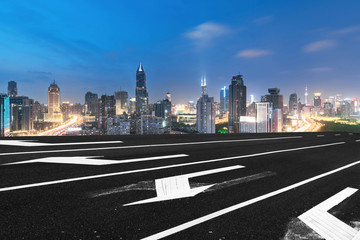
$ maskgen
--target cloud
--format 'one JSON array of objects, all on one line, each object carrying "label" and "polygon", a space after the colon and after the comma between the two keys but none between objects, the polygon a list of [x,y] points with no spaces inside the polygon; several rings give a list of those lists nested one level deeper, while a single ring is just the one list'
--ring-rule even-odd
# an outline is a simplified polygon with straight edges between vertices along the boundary
[{"label": "cloud", "polygon": [[304,47],[304,51],[307,52],[315,52],[324,50],[329,49],[336,46],[337,44],[338,43],[334,40],[320,40],[322,41],[317,41],[309,44]]},{"label": "cloud", "polygon": [[352,33],[360,31],[360,25],[356,25],[358,26],[347,27],[347,28],[340,29],[331,33],[334,35],[343,35]]},{"label": "cloud", "polygon": [[264,17],[263,17],[253,20],[253,23],[260,25],[272,22],[274,19],[274,17],[272,16],[266,16]]},{"label": "cloud", "polygon": [[204,23],[199,25],[195,27],[190,31],[186,33],[185,32],[185,37],[194,40],[196,44],[200,47],[204,47],[209,45],[214,39],[221,37],[230,33],[232,31],[231,30],[228,26],[212,22],[206,22]]},{"label": "cloud", "polygon": [[236,54],[237,57],[248,58],[254,58],[273,54],[273,51],[269,50],[253,49],[249,49],[241,51]]},{"label": "cloud", "polygon": [[308,71],[313,72],[319,72],[317,73],[323,72],[327,72],[335,70],[333,69],[335,68],[327,67],[314,67],[316,68],[312,68],[308,69]]}]

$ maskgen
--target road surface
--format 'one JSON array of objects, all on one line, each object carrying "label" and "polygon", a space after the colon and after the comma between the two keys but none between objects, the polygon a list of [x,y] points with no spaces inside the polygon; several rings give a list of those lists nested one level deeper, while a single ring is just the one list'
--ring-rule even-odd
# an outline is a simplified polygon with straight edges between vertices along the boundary
[{"label": "road surface", "polygon": [[[360,188],[360,135],[346,133],[286,133],[282,134],[260,134],[124,136],[55,137],[0,138],[0,239],[215,239],[288,239],[293,234],[304,237],[309,234],[318,239],[310,227],[301,222],[298,217],[320,203],[347,188]],[[356,192],[343,203],[329,212],[349,226],[360,220],[360,193]]]}]

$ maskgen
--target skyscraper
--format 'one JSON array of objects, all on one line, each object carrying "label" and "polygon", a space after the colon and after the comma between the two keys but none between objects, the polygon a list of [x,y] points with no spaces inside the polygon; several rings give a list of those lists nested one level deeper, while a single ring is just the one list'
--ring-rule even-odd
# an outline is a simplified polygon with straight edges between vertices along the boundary
[{"label": "skyscraper", "polygon": [[10,133],[10,98],[5,95],[0,95],[0,135],[1,137],[8,136]]},{"label": "skyscraper", "polygon": [[322,105],[321,100],[321,93],[315,93],[314,96],[314,106],[317,107],[321,108]]},{"label": "skyscraper", "polygon": [[140,64],[136,73],[136,89],[135,93],[136,97],[136,113],[139,114],[143,114],[147,112],[148,102],[148,94],[146,86],[146,74],[143,67],[141,63]]},{"label": "skyscraper", "polygon": [[60,89],[56,83],[55,84],[55,81],[49,86],[48,91],[48,109],[47,120],[53,122],[60,122],[63,120],[62,117],[60,106]]},{"label": "skyscraper", "polygon": [[98,94],[94,93],[93,93],[89,91],[85,95],[85,103],[87,106],[87,113],[91,115],[92,116],[96,116],[97,119],[98,115]]},{"label": "skyscraper", "polygon": [[33,108],[34,100],[29,98],[25,96],[20,96],[16,97],[10,97],[11,112],[10,121],[10,130],[13,132],[28,132],[33,130]]},{"label": "skyscraper", "polygon": [[8,96],[11,97],[17,97],[18,93],[17,87],[17,83],[14,81],[9,81],[8,84]]},{"label": "skyscraper", "polygon": [[294,114],[294,110],[295,106],[297,109],[297,94],[295,93],[291,94],[290,93],[289,100],[289,112],[292,116]]},{"label": "skyscraper", "polygon": [[116,115],[121,115],[125,113],[127,114],[129,110],[128,107],[128,92],[124,91],[116,91],[115,94],[115,101],[116,111]]},{"label": "skyscraper", "polygon": [[229,86],[229,132],[232,133],[239,133],[240,121],[240,116],[246,116],[246,87],[243,80],[242,75],[237,75],[232,77],[232,80],[230,85]]},{"label": "skyscraper", "polygon": [[206,78],[202,76],[201,83],[202,91],[202,95],[197,102],[196,108],[197,110],[197,129],[199,133],[207,133],[205,134],[215,133],[215,114],[216,116],[215,109],[214,98],[208,96],[206,86]]},{"label": "skyscraper", "polygon": [[226,87],[225,85],[222,89],[221,87],[220,94],[220,113],[223,113],[228,112],[229,100],[229,91]]},{"label": "skyscraper", "polygon": [[283,95],[279,94],[280,90],[281,89],[275,88],[269,88],[267,92],[271,93],[261,97],[261,102],[266,102],[271,103],[271,112],[270,121],[271,125],[270,130],[272,132],[280,132],[282,131],[283,119],[282,115],[283,113]]},{"label": "skyscraper", "polygon": [[263,133],[270,132],[271,130],[270,120],[272,109],[272,104],[268,102],[262,102],[260,103],[256,103],[256,123],[257,133]]}]

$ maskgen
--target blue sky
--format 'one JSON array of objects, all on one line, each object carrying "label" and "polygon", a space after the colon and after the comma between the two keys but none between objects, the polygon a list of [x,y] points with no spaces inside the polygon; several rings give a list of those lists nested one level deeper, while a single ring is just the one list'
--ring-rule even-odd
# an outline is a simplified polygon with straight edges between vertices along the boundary
[{"label": "blue sky", "polygon": [[206,74],[209,95],[214,96],[218,102],[220,87],[230,84],[231,76],[241,73],[248,88],[248,95],[254,94],[256,100],[266,93],[269,87],[279,87],[287,102],[289,94],[296,91],[301,99],[307,83],[310,93],[321,92],[325,95],[334,95],[340,92],[345,97],[360,97],[360,1],[321,1],[212,1],[109,1],[76,0],[48,1],[43,0],[21,1],[1,1],[0,16],[0,92],[6,92],[7,82],[12,80],[18,82],[19,94],[29,96],[43,103],[47,103],[47,88],[52,80],[56,80],[60,87],[62,101],[83,102],[86,91],[110,94],[119,89],[128,91],[130,96],[134,96],[135,84],[135,73],[140,60],[147,74],[147,83],[151,102],[163,99],[168,91],[172,93],[172,98],[175,103],[185,103],[190,100],[195,100],[201,93],[200,81],[201,75]]}]

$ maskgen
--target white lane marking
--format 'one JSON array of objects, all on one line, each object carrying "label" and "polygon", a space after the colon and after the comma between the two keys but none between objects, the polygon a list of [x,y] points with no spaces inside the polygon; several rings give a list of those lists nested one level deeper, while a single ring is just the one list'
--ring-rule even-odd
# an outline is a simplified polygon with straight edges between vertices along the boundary
[{"label": "white lane marking", "polygon": [[196,219],[190,221],[169,229],[150,236],[142,239],[145,240],[151,240],[160,239],[174,234],[192,227],[202,223],[218,217],[234,211],[250,205],[271,197],[275,196],[306,184],[338,172],[356,165],[360,163],[360,160],[336,169],[330,171],[310,178],[288,186],[266,194],[237,204],[218,211],[212,213]]},{"label": "white lane marking", "polygon": [[217,159],[200,161],[187,163],[177,164],[172,165],[141,169],[119,172],[104,174],[89,176],[74,178],[58,180],[39,183],[29,184],[17,186],[10,187],[0,188],[0,192],[7,191],[36,187],[41,186],[51,185],[70,182],[100,178],[114,176],[150,171],[179,167],[208,163],[237,159],[246,158],[274,154],[278,153],[296,151],[308,149],[318,148],[332,146],[341,144],[345,144],[345,142],[339,142],[335,143],[319,145],[304,147],[290,149],[278,150],[260,153],[246,155],[231,157]]},{"label": "white lane marking", "polygon": [[102,144],[107,144],[124,143],[121,141],[107,141],[87,142],[78,142],[58,143],[49,143],[35,142],[35,140],[0,140],[0,145],[16,146],[27,147],[32,147],[51,146],[60,146],[79,145],[83,145]]},{"label": "white lane marking", "polygon": [[290,137],[283,137],[267,138],[249,139],[227,140],[212,141],[198,142],[187,142],[177,143],[161,144],[139,145],[130,146],[110,147],[95,148],[77,149],[72,149],[50,150],[40,151],[20,152],[16,152],[0,153],[0,156],[16,155],[29,154],[53,153],[66,152],[89,151],[102,150],[125,149],[139,148],[160,147],[172,146],[193,145],[207,144],[224,143],[242,142],[257,141],[281,140],[286,139],[292,139],[303,138],[303,136],[294,136]]},{"label": "white lane marking", "polygon": [[341,136],[341,134],[334,134],[334,136]]},{"label": "white lane marking", "polygon": [[343,222],[327,212],[332,208],[337,205],[358,191],[358,189],[348,187],[326,200],[299,216],[298,218],[306,224],[320,235],[326,239],[353,240],[358,233],[358,231]]},{"label": "white lane marking", "polygon": [[359,140],[356,140],[356,142],[360,142],[360,138]]},{"label": "white lane marking", "polygon": [[130,163],[148,161],[159,160],[164,159],[175,158],[186,157],[190,155],[184,154],[176,154],[174,155],[158,156],[132,159],[118,160],[97,159],[94,157],[102,157],[100,156],[87,156],[65,157],[52,157],[35,159],[18,162],[3,164],[1,165],[15,165],[19,164],[38,163],[51,163],[70,164],[93,165],[104,165],[117,164]]},{"label": "white lane marking", "polygon": [[353,133],[349,133],[348,135],[353,135]]},{"label": "white lane marking", "polygon": [[244,168],[244,166],[238,165],[226,167],[197,172],[181,175],[174,176],[165,178],[155,179],[155,185],[157,197],[147,199],[130,203],[123,205],[124,206],[134,205],[141,204],[157,202],[162,201],[172,200],[181,198],[192,197],[206,190],[216,184],[210,184],[210,185],[193,188],[190,188],[189,178],[207,175],[212,174]]},{"label": "white lane marking", "polygon": [[317,135],[317,137],[324,137],[326,135]]}]

